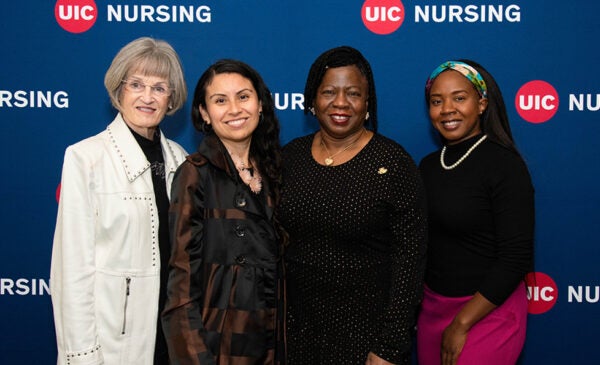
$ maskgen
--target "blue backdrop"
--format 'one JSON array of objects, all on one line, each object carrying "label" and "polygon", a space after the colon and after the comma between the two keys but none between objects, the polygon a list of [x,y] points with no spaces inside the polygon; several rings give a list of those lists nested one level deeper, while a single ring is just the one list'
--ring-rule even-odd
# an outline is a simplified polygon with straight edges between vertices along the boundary
[{"label": "blue backdrop", "polygon": [[[600,2],[584,0],[445,1],[431,0],[240,1],[181,0],[171,1],[80,0],[38,1],[4,1],[0,13],[2,60],[0,70],[0,154],[7,162],[0,183],[3,235],[0,259],[0,364],[53,364],[56,354],[49,284],[49,265],[57,205],[56,190],[59,183],[64,149],[70,144],[102,131],[115,115],[103,85],[104,74],[116,52],[127,42],[144,35],[168,40],[180,54],[191,93],[201,72],[212,62],[227,57],[240,59],[254,66],[262,74],[273,93],[282,125],[282,143],[317,129],[315,121],[304,116],[302,94],[305,78],[312,61],[324,50],[345,44],[359,48],[372,63],[378,95],[380,132],[400,142],[417,161],[439,147],[427,120],[422,91],[429,72],[445,59],[470,58],[484,65],[496,78],[504,94],[516,142],[529,165],[536,190],[536,272],[543,273],[531,287],[529,327],[521,364],[587,364],[600,362],[596,348],[600,323],[599,214],[600,194],[596,184],[600,176],[597,145],[600,134],[600,82],[598,45]],[[167,135],[192,152],[200,139],[191,125],[189,100],[183,111],[165,120],[161,126]]]}]

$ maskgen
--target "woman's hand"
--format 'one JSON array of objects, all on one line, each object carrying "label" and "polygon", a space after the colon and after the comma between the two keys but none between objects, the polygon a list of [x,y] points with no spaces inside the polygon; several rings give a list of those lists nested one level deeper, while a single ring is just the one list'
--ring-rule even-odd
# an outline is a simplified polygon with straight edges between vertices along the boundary
[{"label": "woman's hand", "polygon": [[441,356],[441,365],[455,365],[466,343],[467,335],[470,330],[476,323],[487,315],[497,307],[484,297],[478,291],[462,308],[448,327],[444,331],[442,335]]},{"label": "woman's hand", "polygon": [[394,364],[383,359],[374,354],[375,353],[370,352],[367,357],[365,364],[366,365],[394,365]]},{"label": "woman's hand", "polygon": [[444,330],[442,336],[441,355],[442,365],[455,365],[459,356],[462,351],[465,344],[468,332],[468,329],[454,321]]}]

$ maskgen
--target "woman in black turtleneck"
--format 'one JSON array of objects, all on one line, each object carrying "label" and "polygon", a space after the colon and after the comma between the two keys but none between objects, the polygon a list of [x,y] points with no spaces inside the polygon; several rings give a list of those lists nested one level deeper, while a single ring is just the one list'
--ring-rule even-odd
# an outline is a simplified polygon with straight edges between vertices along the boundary
[{"label": "woman in black turtleneck", "polygon": [[439,133],[444,143],[443,149],[426,156],[420,166],[428,198],[429,232],[428,260],[425,277],[425,294],[418,322],[418,356],[420,365],[439,364],[515,364],[525,341],[527,301],[524,277],[533,267],[534,193],[527,167],[514,145],[501,92],[492,76],[476,62],[466,61],[447,61],[433,71],[426,84],[426,97],[431,123]]}]

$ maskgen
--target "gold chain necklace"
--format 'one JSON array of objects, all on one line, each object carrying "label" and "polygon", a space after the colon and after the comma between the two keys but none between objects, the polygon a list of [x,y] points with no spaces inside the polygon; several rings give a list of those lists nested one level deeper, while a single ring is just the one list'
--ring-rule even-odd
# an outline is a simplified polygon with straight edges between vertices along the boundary
[{"label": "gold chain necklace", "polygon": [[363,128],[359,136],[353,141],[348,145],[341,150],[332,155],[331,155],[323,141],[322,135],[321,137],[320,144],[322,145],[326,152],[328,156],[324,160],[325,165],[328,166],[332,166],[334,162],[334,157],[344,152],[350,148],[358,142],[362,136],[365,130],[364,128]]}]

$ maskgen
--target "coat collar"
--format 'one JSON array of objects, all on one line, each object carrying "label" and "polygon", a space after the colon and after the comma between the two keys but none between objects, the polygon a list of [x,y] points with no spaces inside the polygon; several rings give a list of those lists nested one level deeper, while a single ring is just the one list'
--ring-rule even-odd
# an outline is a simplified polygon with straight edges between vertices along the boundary
[{"label": "coat collar", "polygon": [[198,148],[198,153],[206,158],[210,164],[221,170],[225,171],[230,178],[235,181],[238,186],[243,186],[244,195],[253,201],[253,204],[249,204],[241,209],[257,213],[262,211],[270,220],[273,214],[273,206],[270,194],[269,184],[263,179],[263,190],[260,195],[264,194],[266,197],[267,204],[261,203],[260,197],[250,191],[240,177],[234,164],[225,147],[218,137],[212,133],[204,137]]},{"label": "coat collar", "polygon": [[211,164],[220,169],[225,171],[231,178],[239,182],[241,182],[235,166],[223,144],[217,136],[213,134],[205,136],[197,151],[208,160]]},{"label": "coat collar", "polygon": [[[107,128],[111,146],[119,158],[129,181],[132,182],[146,171],[150,166],[141,148],[137,142],[123,119],[121,114],[119,113]],[[161,131],[161,146],[165,162],[165,173],[174,173],[179,165],[183,161],[178,161],[170,143]]]}]

